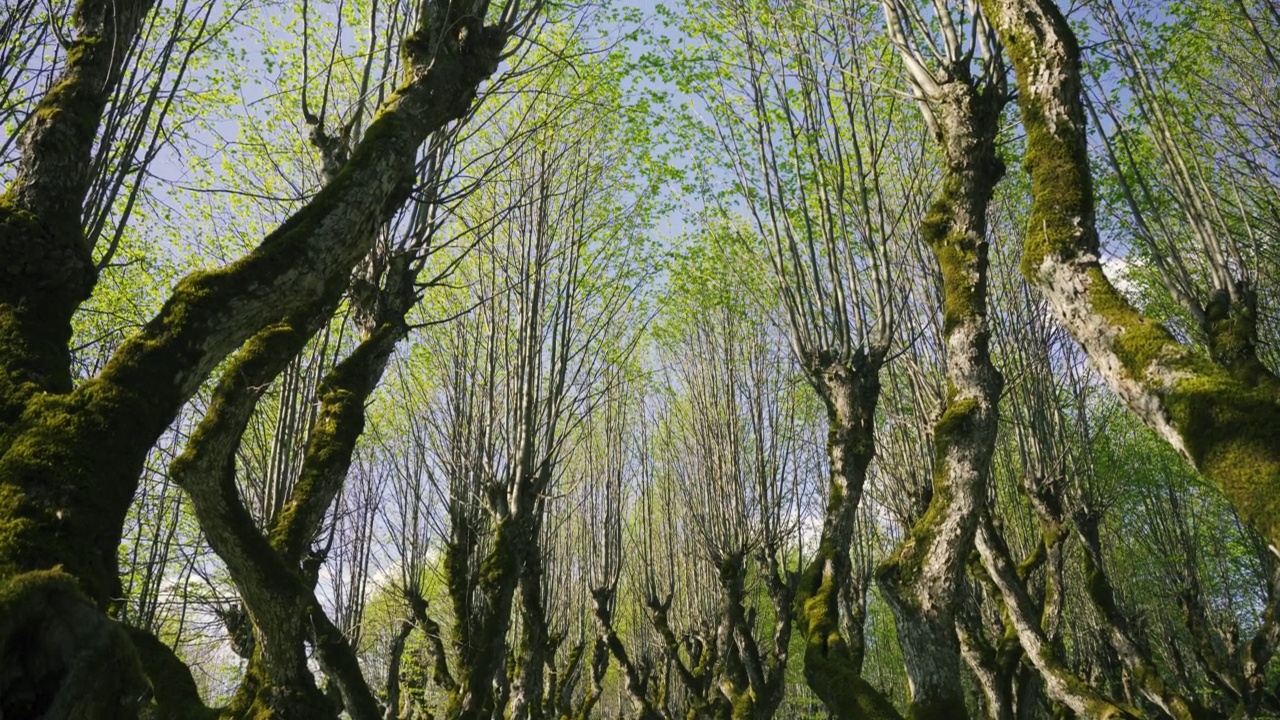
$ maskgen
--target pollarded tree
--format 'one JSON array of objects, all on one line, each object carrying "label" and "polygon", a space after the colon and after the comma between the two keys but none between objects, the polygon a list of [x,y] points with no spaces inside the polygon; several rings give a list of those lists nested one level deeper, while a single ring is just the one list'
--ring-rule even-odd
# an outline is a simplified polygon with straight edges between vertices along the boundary
[{"label": "pollarded tree", "polygon": [[875,451],[874,430],[882,369],[895,328],[891,251],[912,230],[910,209],[919,205],[922,158],[918,124],[898,97],[878,89],[874,67],[881,55],[874,32],[880,9],[867,2],[800,4],[734,0],[691,5],[686,31],[718,46],[715,59],[691,57],[683,81],[701,98],[734,185],[715,199],[721,211],[740,210],[754,234],[762,238],[786,315],[792,351],[827,409],[829,472],[821,540],[797,588],[794,614],[806,642],[805,673],[812,689],[838,716],[897,716],[890,703],[856,671],[860,652],[841,631],[840,589],[851,586],[849,552],[854,522]]},{"label": "pollarded tree", "polygon": [[987,498],[987,484],[996,439],[997,407],[1004,381],[991,360],[987,291],[988,265],[987,208],[1005,169],[995,146],[1006,95],[1003,54],[984,18],[971,4],[931,3],[938,32],[932,35],[918,3],[896,1],[884,3],[888,31],[902,59],[908,80],[942,151],[943,180],[923,221],[922,236],[936,258],[941,277],[946,393],[932,436],[935,457],[929,507],[897,549],[877,570],[877,578],[894,613],[911,689],[910,717],[959,718],[966,714],[954,620],[974,533]]},{"label": "pollarded tree", "polygon": [[0,253],[7,257],[0,279],[0,596],[0,640],[5,680],[0,706],[7,716],[77,713],[95,717],[133,714],[187,672],[148,642],[134,642],[109,616],[120,590],[114,553],[146,453],[185,403],[223,359],[253,337],[252,347],[307,332],[306,317],[341,294],[353,267],[373,245],[377,229],[406,198],[418,149],[430,133],[467,114],[481,82],[497,69],[510,37],[533,19],[539,4],[424,3],[401,50],[403,72],[398,86],[322,189],[237,263],[185,277],[153,320],[123,343],[97,375],[74,385],[68,346],[74,314],[92,291],[98,270],[83,219],[100,122],[125,69],[127,53],[153,10],[150,0],[107,3],[79,2],[71,18],[74,34],[55,82],[37,101],[22,131],[18,169],[0,201]]},{"label": "pollarded tree", "polygon": [[1186,344],[1134,307],[1103,271],[1087,142],[1086,117],[1082,96],[1081,53],[1074,33],[1056,4],[1045,0],[995,0],[981,4],[1008,51],[1018,77],[1019,103],[1027,136],[1027,165],[1031,176],[1033,201],[1021,266],[1029,281],[1047,296],[1051,310],[1086,351],[1094,365],[1125,403],[1201,472],[1221,486],[1241,516],[1261,533],[1275,553],[1280,553],[1280,448],[1275,428],[1280,427],[1280,379],[1258,358],[1256,292],[1245,270],[1224,257],[1216,266],[1203,307],[1203,346]]},{"label": "pollarded tree", "polygon": [[567,486],[562,465],[600,399],[608,395],[612,366],[625,363],[641,327],[636,294],[644,279],[644,257],[637,240],[647,226],[652,195],[637,151],[644,143],[624,114],[595,114],[595,104],[620,104],[622,56],[609,51],[575,66],[582,40],[576,37],[521,79],[527,91],[513,97],[469,151],[504,158],[486,184],[457,208],[460,225],[471,229],[475,252],[458,260],[453,282],[461,288],[431,308],[453,321],[426,329],[418,336],[433,356],[416,379],[428,412],[425,469],[447,497],[448,523],[444,563],[452,610],[452,667],[438,659],[433,675],[448,695],[443,712],[450,717],[477,718],[506,713],[515,718],[542,718],[547,711],[547,669],[556,667],[549,587],[560,579],[548,577],[548,509]]},{"label": "pollarded tree", "polygon": [[[679,509],[673,509],[695,548],[694,566],[715,582],[714,653],[706,666],[713,681],[699,702],[742,720],[773,718],[784,698],[787,660],[792,636],[792,607],[799,568],[794,566],[798,551],[800,491],[810,483],[800,478],[807,436],[802,421],[806,397],[796,392],[799,379],[780,332],[780,308],[766,305],[764,267],[731,235],[711,232],[696,242],[675,261],[667,315],[658,334],[670,387],[661,429],[664,439],[661,462],[676,485]],[[702,691],[699,680],[689,676],[684,685]],[[679,676],[694,675],[681,666]]]}]

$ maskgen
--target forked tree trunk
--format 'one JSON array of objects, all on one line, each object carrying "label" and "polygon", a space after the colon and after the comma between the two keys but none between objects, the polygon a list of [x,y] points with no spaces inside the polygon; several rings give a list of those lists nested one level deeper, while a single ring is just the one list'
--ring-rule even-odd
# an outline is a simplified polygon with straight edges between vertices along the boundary
[{"label": "forked tree trunk", "polygon": [[[507,637],[520,571],[520,547],[524,543],[533,541],[527,518],[507,516],[498,522],[489,552],[480,564],[478,587],[472,588],[465,580],[460,588],[450,588],[454,595],[455,617],[462,618],[469,617],[470,632],[465,643],[455,643],[458,654],[458,686],[449,696],[442,715],[448,720],[485,720],[493,714],[497,705],[494,686],[500,674],[506,675]],[[474,608],[470,601],[459,596],[458,592],[470,594],[477,591],[484,598]],[[451,544],[447,550],[446,563],[454,562],[449,556],[462,551]]]},{"label": "forked tree trunk", "polygon": [[1058,655],[1042,629],[1035,605],[1027,593],[1025,586],[1012,561],[1003,540],[988,517],[984,517],[976,531],[975,543],[983,564],[1004,605],[1007,619],[1031,663],[1044,681],[1050,698],[1068,708],[1078,716],[1092,720],[1140,720],[1143,716],[1134,709],[1113,701],[1096,690],[1069,668]]},{"label": "forked tree trunk", "polygon": [[[8,259],[0,277],[0,617],[27,616],[26,630],[0,625],[0,677],[6,678],[0,709],[7,716],[131,714],[151,696],[134,647],[104,612],[121,596],[115,554],[146,454],[182,406],[227,355],[264,329],[319,302],[369,250],[373,232],[407,196],[416,150],[429,133],[468,113],[479,83],[495,71],[508,34],[457,2],[438,9],[405,43],[406,79],[372,123],[342,170],[309,202],[243,259],[225,268],[193,274],[181,281],[156,317],[120,347],[99,375],[72,388],[69,361],[70,317],[92,287],[92,254],[71,219],[79,218],[86,184],[83,169],[121,61],[150,5],[144,0],[83,3],[77,9],[78,32],[60,79],[40,103],[23,137],[23,156],[16,178],[0,201],[0,249]],[[86,667],[113,668],[86,685],[81,674]],[[98,607],[97,614],[78,611],[54,617],[56,607]],[[51,630],[71,617],[80,619],[66,633]],[[116,661],[102,662],[108,649]]]}]

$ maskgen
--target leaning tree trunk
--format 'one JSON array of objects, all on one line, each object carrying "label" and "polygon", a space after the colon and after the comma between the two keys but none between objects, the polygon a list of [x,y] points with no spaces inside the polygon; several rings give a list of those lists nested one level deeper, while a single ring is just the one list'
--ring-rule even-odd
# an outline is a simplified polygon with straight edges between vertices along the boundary
[{"label": "leaning tree trunk", "polygon": [[335,293],[295,320],[266,329],[238,353],[216,389],[208,411],[180,457],[172,464],[173,475],[188,494],[210,544],[225,564],[252,618],[257,638],[248,671],[229,713],[231,717],[250,717],[270,711],[282,718],[334,716],[334,710],[320,693],[308,666],[305,643],[312,642],[322,667],[339,688],[346,711],[356,720],[377,720],[383,715],[360,671],[354,652],[317,602],[312,579],[305,578],[301,566],[310,541],[319,530],[325,512],[341,490],[364,422],[365,406],[382,375],[392,351],[407,331],[404,318],[414,302],[413,275],[403,258],[393,263],[361,343],[326,375],[317,392],[319,411],[307,444],[299,478],[268,537],[261,535],[239,497],[235,480],[235,452],[262,390],[280,373],[333,311],[338,297]]},{"label": "leaning tree trunk", "polygon": [[943,150],[945,169],[941,190],[926,217],[922,233],[938,260],[942,279],[948,391],[942,414],[934,426],[935,461],[932,496],[927,510],[893,554],[877,569],[877,578],[895,618],[909,683],[911,718],[964,718],[967,714],[960,670],[960,650],[955,627],[955,613],[979,515],[988,498],[987,483],[995,447],[999,398],[1004,381],[990,359],[990,329],[987,319],[987,207],[1005,168],[996,155],[995,136],[1004,99],[999,82],[979,92],[968,75],[966,63],[952,71],[952,80],[928,92]]},{"label": "leaning tree trunk", "polygon": [[1246,287],[1233,292],[1221,289],[1206,309],[1205,330],[1209,340],[1209,358],[1178,342],[1166,329],[1144,316],[1109,282],[1101,266],[1080,79],[1080,48],[1065,18],[1051,0],[982,0],[981,5],[1008,50],[1017,74],[1033,200],[1022,260],[1023,274],[1047,297],[1051,311],[1081,345],[1102,376],[1136,414],[1204,474],[1221,486],[1241,517],[1258,529],[1275,553],[1280,554],[1280,381],[1261,364],[1256,353],[1256,314],[1252,292]]},{"label": "leaning tree trunk", "polygon": [[1095,720],[1139,719],[1143,716],[1134,709],[1119,704],[1100,693],[1067,667],[1044,633],[1037,616],[1037,609],[1029,596],[1004,543],[989,517],[983,517],[975,536],[975,543],[984,568],[1004,605],[1007,621],[1015,633],[1029,660],[1044,681],[1047,693],[1052,700],[1065,706],[1080,717]]},{"label": "leaning tree trunk", "polygon": [[92,288],[92,258],[77,224],[85,191],[84,169],[105,103],[119,73],[118,64],[150,6],[146,0],[80,3],[76,12],[77,35],[59,80],[40,103],[22,138],[23,154],[16,178],[0,200],[0,251],[7,259],[0,271],[0,617],[25,619],[0,625],[1,712],[16,717],[78,712],[92,718],[104,712],[129,714],[151,694],[135,648],[105,613],[121,594],[114,556],[147,451],[210,373],[227,355],[263,329],[313,305],[340,284],[372,243],[372,233],[407,196],[416,150],[429,133],[468,113],[480,82],[495,70],[508,34],[506,26],[484,26],[484,17],[455,2],[438,10],[405,42],[406,79],[375,119],[347,163],[317,195],[245,257],[228,267],[196,273],[182,280],[157,316],[120,347],[99,375],[72,388],[69,357],[70,318]]}]

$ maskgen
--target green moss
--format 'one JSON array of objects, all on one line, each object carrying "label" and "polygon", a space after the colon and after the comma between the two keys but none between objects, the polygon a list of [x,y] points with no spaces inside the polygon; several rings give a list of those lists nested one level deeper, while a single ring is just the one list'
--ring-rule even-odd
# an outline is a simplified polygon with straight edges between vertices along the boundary
[{"label": "green moss", "polygon": [[[9,193],[0,198],[0,278],[0,428],[14,422],[21,413],[27,398],[39,391],[63,393],[71,391],[70,355],[68,347],[72,334],[70,318],[75,306],[85,295],[91,281],[73,259],[57,252],[59,243],[35,215],[17,206]],[[79,244],[78,225],[72,242]]]},{"label": "green moss", "polygon": [[731,718],[734,720],[754,720],[755,714],[755,693],[749,689],[745,692],[734,692],[730,701],[731,705]]},{"label": "green moss", "polygon": [[0,497],[5,511],[0,519],[0,576],[62,564],[67,573],[78,578],[84,590],[105,608],[120,596],[115,550],[118,546],[124,518],[148,444],[121,442],[127,438],[136,438],[141,430],[127,412],[139,399],[99,381],[90,381],[70,395],[37,395],[29,401],[13,432],[12,440],[0,464]]},{"label": "green moss", "polygon": [[495,593],[505,584],[509,583],[518,569],[518,557],[515,545],[516,526],[514,520],[504,519],[499,522],[495,532],[495,538],[490,552],[483,560],[479,569],[478,582],[480,588],[487,596]]},{"label": "green moss", "polygon": [[961,177],[953,172],[948,172],[938,197],[932,204],[922,223],[922,237],[933,250],[939,265],[943,282],[943,306],[944,334],[949,334],[960,323],[985,313],[985,258],[978,238],[971,237],[956,227],[954,221],[961,202]]},{"label": "green moss", "polygon": [[1258,529],[1273,546],[1280,547],[1280,400],[1264,388],[1253,389],[1244,386],[1221,370],[1215,373],[1204,373],[1179,382],[1167,401],[1171,419],[1184,440],[1185,446],[1197,468],[1208,477],[1220,484],[1241,517]]},{"label": "green moss", "polygon": [[138,653],[143,667],[155,690],[155,717],[188,720],[211,720],[219,715],[218,711],[206,707],[201,700],[194,680],[189,669],[174,653],[170,648],[150,633],[136,628],[124,628]]},{"label": "green moss", "polygon": [[[1022,260],[1023,274],[1034,284],[1038,283],[1040,269],[1045,258],[1051,254],[1064,258],[1074,258],[1083,252],[1097,252],[1097,236],[1093,226],[1093,189],[1084,134],[1083,110],[1076,103],[1072,108],[1073,116],[1068,123],[1048,119],[1037,89],[1027,87],[1028,78],[1041,78],[1043,74],[1033,71],[1044,66],[1043,51],[1038,45],[1044,40],[1021,28],[998,26],[997,31],[1017,73],[1018,100],[1027,137],[1024,164],[1032,179],[1033,200]],[[1074,36],[1060,12],[1053,6],[1039,5],[1053,28],[1044,28],[1066,43],[1063,72],[1067,81],[1079,85],[1079,52]],[[1058,92],[1065,97],[1079,96],[1079,87],[1064,87]]]},{"label": "green moss", "polygon": [[250,661],[232,702],[222,711],[221,716],[224,720],[294,720],[309,719],[322,720],[336,717],[335,710],[324,695],[310,680],[301,687],[279,687],[271,684],[258,648],[254,654]]},{"label": "green moss", "polygon": [[1158,359],[1168,362],[1176,355],[1181,353],[1182,348],[1162,326],[1150,320],[1137,311],[1106,278],[1100,265],[1095,263],[1087,268],[1088,297],[1091,308],[1112,326],[1121,329],[1113,344],[1114,351],[1129,375],[1139,381],[1143,381],[1152,362]]},{"label": "green moss", "polygon": [[[948,445],[955,435],[964,431],[973,420],[974,414],[980,410],[980,404],[977,398],[966,397],[948,401],[942,416],[937,422],[934,429],[935,441]],[[939,454],[943,455],[944,451],[939,450]]]},{"label": "green moss", "polygon": [[810,687],[834,716],[840,720],[871,720],[896,719],[901,717],[886,697],[872,686],[857,672],[849,646],[839,631],[838,593],[834,573],[825,573],[824,569],[831,555],[831,548],[825,544],[820,547],[814,560],[802,574],[794,601],[797,624],[805,640],[804,673]]},{"label": "green moss", "polygon": [[[97,129],[105,99],[101,82],[86,76],[85,69],[86,61],[97,60],[89,56],[104,42],[101,38],[90,36],[81,36],[69,45],[64,65],[66,69],[62,79],[50,89],[34,111],[33,124],[48,124],[58,120],[64,121],[81,142],[91,142]],[[89,150],[86,143],[84,150]]]},{"label": "green moss", "polygon": [[0,584],[0,715],[7,717],[40,717],[56,702],[69,717],[98,720],[137,716],[150,696],[150,686],[134,648],[121,626],[104,616],[80,590],[74,578],[57,568],[18,574]]}]

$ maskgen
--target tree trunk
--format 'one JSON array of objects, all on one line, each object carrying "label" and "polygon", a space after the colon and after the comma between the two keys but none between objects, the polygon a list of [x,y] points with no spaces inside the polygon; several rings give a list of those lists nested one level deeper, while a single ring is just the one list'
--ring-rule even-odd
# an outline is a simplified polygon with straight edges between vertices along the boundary
[{"label": "tree trunk", "polygon": [[336,306],[338,296],[335,292],[297,318],[262,332],[240,352],[216,389],[208,411],[170,471],[189,496],[212,547],[224,561],[254,623],[258,638],[249,671],[232,709],[232,716],[249,716],[270,709],[283,718],[331,716],[335,713],[319,695],[306,659],[305,642],[312,638],[321,663],[342,693],[345,708],[356,720],[376,720],[382,715],[345,640],[324,613],[299,567],[325,512],[342,487],[364,419],[364,406],[382,376],[388,357],[406,330],[403,318],[413,303],[412,278],[402,269],[399,275],[388,275],[388,291],[381,294],[379,323],[354,351],[326,376],[318,391],[320,410],[305,452],[300,478],[267,540],[258,531],[238,495],[235,480],[235,454],[261,391],[282,371]]},{"label": "tree trunk", "polygon": [[942,414],[934,428],[935,457],[933,491],[928,509],[894,553],[877,569],[877,578],[896,620],[899,643],[903,651],[911,697],[910,716],[915,719],[967,717],[954,614],[979,515],[987,499],[987,481],[994,452],[1002,377],[990,360],[990,330],[987,318],[987,207],[1005,168],[996,155],[995,136],[1005,97],[998,83],[979,93],[967,73],[967,61],[951,80],[928,93],[946,162],[942,188],[924,222],[922,234],[937,258],[942,276],[948,391]]},{"label": "tree trunk", "polygon": [[[477,588],[484,598],[473,614],[468,612],[471,602],[459,597],[458,593],[470,594],[474,589],[465,583],[454,591],[455,613],[459,623],[470,625],[469,634],[465,643],[456,643],[459,655],[459,687],[451,694],[443,715],[448,720],[485,720],[493,714],[495,705],[494,684],[500,673],[505,673],[507,656],[506,636],[509,629],[515,591],[519,580],[521,543],[530,541],[527,528],[520,527],[524,518],[506,517],[498,523],[489,553],[481,564]],[[466,552],[451,543],[446,553]]]},{"label": "tree trunk", "polygon": [[[24,156],[17,177],[0,202],[0,250],[19,263],[7,262],[0,283],[0,512],[0,590],[17,600],[15,593],[65,590],[69,585],[21,581],[25,574],[60,566],[100,608],[108,608],[121,595],[114,554],[147,451],[218,363],[255,333],[313,305],[343,283],[352,266],[370,249],[372,232],[406,197],[416,150],[429,133],[467,114],[479,83],[494,71],[508,35],[505,26],[483,26],[483,19],[453,3],[405,42],[406,81],[384,106],[346,164],[319,194],[239,262],[222,269],[196,273],[181,281],[158,316],[121,346],[98,377],[71,388],[67,347],[70,316],[92,287],[90,250],[81,246],[82,231],[66,220],[80,217],[87,155],[120,61],[150,3],[137,0],[113,3],[83,2],[76,11],[79,31],[60,80],[42,100],[23,137]],[[33,646],[25,654],[49,653],[68,660],[97,650],[81,644],[103,636],[87,630],[67,647]],[[57,678],[45,678],[45,689],[11,687],[10,698],[33,694],[51,702],[74,688],[57,689]],[[117,663],[121,683],[137,663]],[[70,662],[61,664],[67,682],[74,680]],[[79,597],[71,593],[63,601],[75,605]]]},{"label": "tree trunk", "polygon": [[817,553],[801,577],[794,602],[797,626],[805,640],[804,673],[809,686],[832,714],[840,720],[901,718],[896,710],[883,694],[861,677],[855,659],[863,648],[852,648],[840,631],[839,588],[851,582],[849,553],[855,516],[874,451],[874,417],[880,389],[878,373],[884,356],[880,351],[870,357],[861,349],[848,361],[822,354],[805,360],[808,376],[822,396],[827,409],[829,428],[827,447],[830,469],[827,504]]},{"label": "tree trunk", "polygon": [[[520,671],[512,701],[510,715],[513,720],[543,720],[544,676],[548,653],[552,652],[545,609],[543,605],[543,588],[542,584],[543,568],[541,542],[529,542],[524,545],[519,588],[521,599],[521,610]],[[535,538],[541,534],[534,533]]]},{"label": "tree trunk", "polygon": [[1066,706],[1082,718],[1104,720],[1119,718],[1138,720],[1142,717],[1136,710],[1122,706],[1104,697],[1069,669],[1056,654],[1036,619],[1034,607],[1000,537],[989,518],[984,518],[977,531],[975,544],[982,559],[982,563],[1003,601],[1008,619],[1029,659],[1045,682],[1047,691],[1051,699]]},{"label": "tree trunk", "polygon": [[1019,99],[1027,141],[1026,164],[1031,175],[1033,201],[1022,261],[1023,274],[1047,297],[1051,311],[1081,345],[1102,376],[1136,414],[1204,474],[1221,486],[1241,517],[1258,529],[1274,553],[1280,553],[1280,381],[1258,361],[1256,350],[1256,314],[1249,288],[1221,289],[1205,311],[1210,357],[1206,358],[1137,311],[1108,280],[1101,267],[1080,80],[1080,51],[1074,34],[1056,5],[1048,0],[982,0],[981,5],[1008,51],[1018,76]]}]

